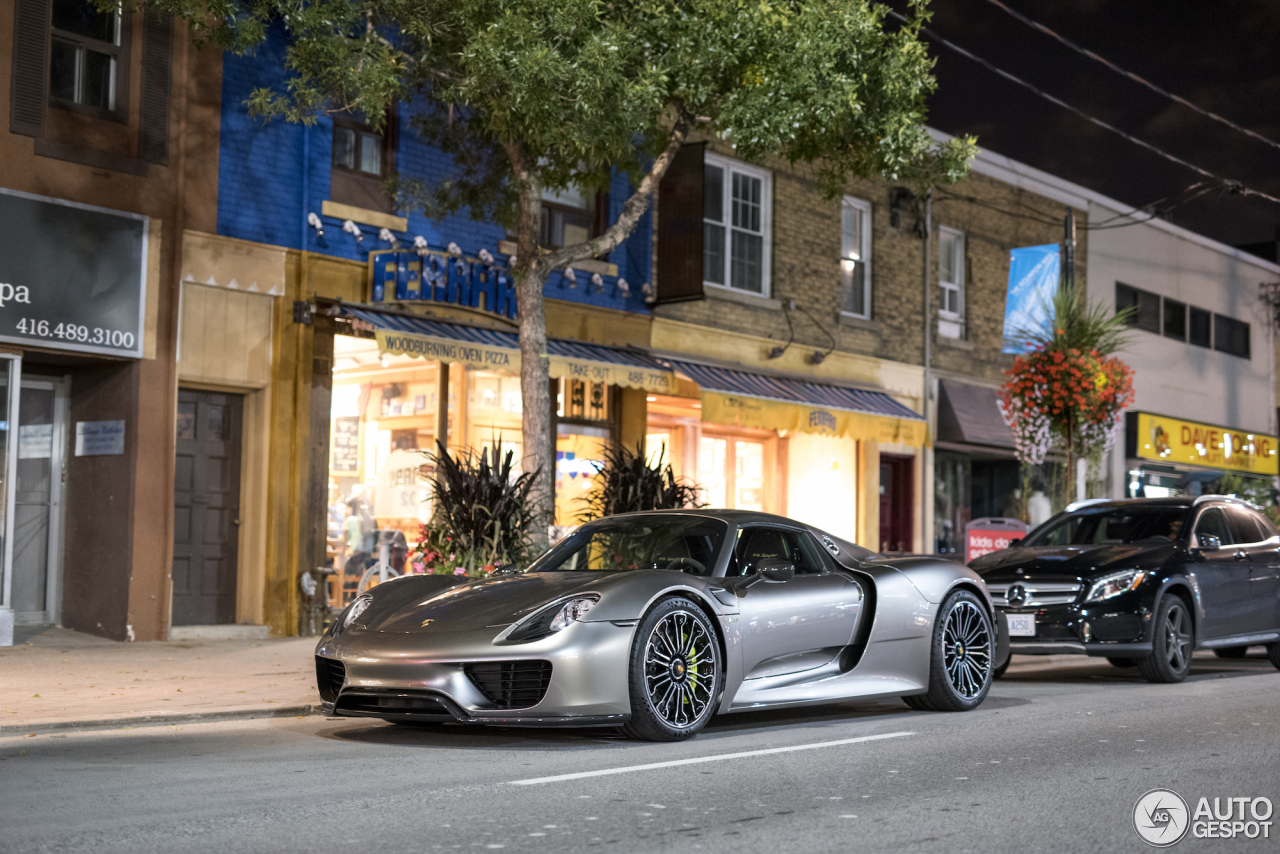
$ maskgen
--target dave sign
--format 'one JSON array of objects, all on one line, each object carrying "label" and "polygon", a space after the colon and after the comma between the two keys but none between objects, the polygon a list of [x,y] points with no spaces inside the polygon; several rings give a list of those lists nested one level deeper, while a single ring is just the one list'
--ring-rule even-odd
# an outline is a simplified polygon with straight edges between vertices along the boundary
[{"label": "dave sign", "polygon": [[142,357],[148,217],[0,189],[0,341],[58,349],[131,357]]},{"label": "dave sign", "polygon": [[1014,540],[1020,539],[1026,534],[1027,526],[1019,520],[1006,518],[981,518],[966,524],[965,563],[983,555],[1010,547]]}]

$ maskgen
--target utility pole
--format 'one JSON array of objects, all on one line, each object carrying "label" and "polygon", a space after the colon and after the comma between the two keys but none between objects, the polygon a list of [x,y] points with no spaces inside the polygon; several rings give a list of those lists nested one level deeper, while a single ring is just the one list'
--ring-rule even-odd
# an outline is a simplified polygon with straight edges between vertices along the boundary
[{"label": "utility pole", "polygon": [[[925,191],[924,210],[923,280],[923,381],[922,412],[928,432],[930,421],[932,316],[931,307],[931,288],[932,186]],[[932,531],[926,529],[933,492],[926,479],[928,471],[929,450],[927,442],[920,449],[921,475],[921,542],[923,553],[932,553],[932,546],[929,541],[933,539]]]},{"label": "utility pole", "polygon": [[1076,245],[1076,233],[1073,208],[1068,207],[1064,220],[1064,283],[1067,288],[1074,288],[1075,249]]}]

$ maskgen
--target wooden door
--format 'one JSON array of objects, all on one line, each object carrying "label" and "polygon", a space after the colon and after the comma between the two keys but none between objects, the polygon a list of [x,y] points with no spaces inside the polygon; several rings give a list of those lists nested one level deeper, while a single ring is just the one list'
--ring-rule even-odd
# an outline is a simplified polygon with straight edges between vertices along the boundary
[{"label": "wooden door", "polygon": [[239,395],[179,389],[176,448],[172,625],[210,625],[236,622],[236,586],[240,499],[241,431],[243,398]]},{"label": "wooden door", "polygon": [[880,463],[880,552],[906,552],[912,549],[913,479],[912,474],[914,458],[888,455],[882,455]]}]

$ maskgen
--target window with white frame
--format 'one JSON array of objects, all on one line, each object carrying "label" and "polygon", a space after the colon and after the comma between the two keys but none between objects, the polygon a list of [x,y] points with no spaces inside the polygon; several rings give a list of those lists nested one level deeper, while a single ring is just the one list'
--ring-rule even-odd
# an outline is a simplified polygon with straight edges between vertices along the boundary
[{"label": "window with white frame", "polygon": [[844,197],[842,205],[842,229],[840,266],[841,286],[841,308],[844,313],[862,318],[870,318],[871,309],[870,248],[871,227],[871,208],[869,202],[851,197]]},{"label": "window with white frame", "polygon": [[963,232],[945,227],[940,227],[938,241],[938,272],[940,296],[938,334],[943,337],[962,338],[964,334],[964,294],[965,252]]},{"label": "window with white frame", "polygon": [[704,169],[704,283],[768,296],[769,286],[771,182],[769,173],[737,162],[707,154]]}]

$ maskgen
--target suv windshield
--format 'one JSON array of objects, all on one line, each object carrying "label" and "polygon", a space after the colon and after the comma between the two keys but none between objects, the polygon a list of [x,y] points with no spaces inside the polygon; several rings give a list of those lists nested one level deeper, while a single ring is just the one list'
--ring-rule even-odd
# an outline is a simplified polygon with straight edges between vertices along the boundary
[{"label": "suv windshield", "polygon": [[529,572],[582,571],[628,571],[644,569],[674,569],[708,577],[713,571],[728,531],[728,523],[718,519],[692,516],[657,514],[602,519],[584,525],[542,556],[530,566]]},{"label": "suv windshield", "polygon": [[1076,512],[1055,517],[1027,536],[1020,546],[1050,546],[1169,543],[1177,539],[1183,532],[1189,511],[1188,507],[1164,505],[1125,505],[1082,509]]}]

